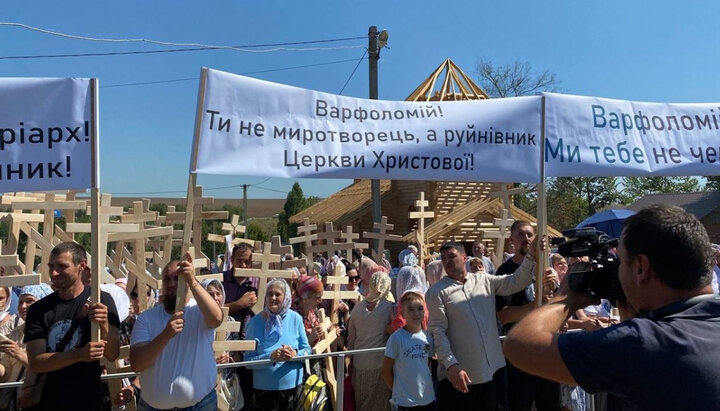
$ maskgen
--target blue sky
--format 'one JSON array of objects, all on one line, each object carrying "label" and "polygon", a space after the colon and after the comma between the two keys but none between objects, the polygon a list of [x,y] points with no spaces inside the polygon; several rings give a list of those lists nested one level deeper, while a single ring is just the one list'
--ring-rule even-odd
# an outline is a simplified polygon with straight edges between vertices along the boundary
[{"label": "blue sky", "polygon": [[[135,43],[95,42],[57,37],[15,27],[0,26],[0,75],[7,77],[96,77],[100,79],[101,189],[116,195],[182,196],[186,186],[200,69],[205,66],[239,74],[257,72],[251,77],[338,94],[363,54],[369,25],[388,30],[390,48],[382,51],[379,66],[379,98],[401,101],[446,58],[451,58],[473,79],[475,62],[482,56],[500,65],[518,60],[528,61],[536,70],[552,70],[561,82],[561,92],[642,101],[671,102],[720,102],[718,27],[719,2],[635,1],[557,1],[459,2],[404,1],[386,2],[160,1],[127,0],[120,2],[38,1],[5,0],[0,11],[0,22],[14,22],[79,36],[119,39],[140,38],[174,42],[219,45],[249,45],[356,37],[363,39],[287,47],[359,47],[328,50],[249,53],[225,50],[91,57],[15,59],[7,57],[65,54],[98,53],[175,49],[180,47]],[[206,189],[252,183],[250,198],[284,198],[294,180],[249,177],[199,176],[199,181]],[[368,97],[368,62],[363,60],[342,94],[362,98]],[[300,180],[306,195],[326,196],[348,184],[349,180]],[[205,191],[217,197],[241,197],[242,189],[237,187]],[[127,84],[179,80],[131,87]],[[308,65],[316,66],[277,71],[269,70]]]}]

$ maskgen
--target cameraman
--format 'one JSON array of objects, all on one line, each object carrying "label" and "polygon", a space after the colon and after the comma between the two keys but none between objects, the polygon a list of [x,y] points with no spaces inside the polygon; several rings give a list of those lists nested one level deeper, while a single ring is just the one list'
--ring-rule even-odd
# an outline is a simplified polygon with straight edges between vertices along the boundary
[{"label": "cameraman", "polygon": [[656,410],[720,410],[720,345],[720,299],[712,294],[713,256],[706,230],[694,216],[677,207],[659,205],[644,209],[626,220],[617,252],[620,260],[619,278],[630,309],[640,313],[637,317],[595,332],[557,335],[557,331],[573,312],[580,308],[597,303],[598,299],[588,294],[573,293],[568,286],[568,278],[564,280],[558,293],[548,304],[530,313],[513,328],[503,346],[506,357],[517,367],[538,376],[571,385],[579,385],[588,392],[609,392],[637,405],[639,409]]}]

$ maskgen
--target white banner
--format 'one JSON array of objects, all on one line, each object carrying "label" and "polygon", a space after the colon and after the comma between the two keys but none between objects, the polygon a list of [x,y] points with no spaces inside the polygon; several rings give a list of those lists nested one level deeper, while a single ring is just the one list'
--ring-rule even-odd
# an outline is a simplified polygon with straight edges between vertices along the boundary
[{"label": "white banner", "polygon": [[198,173],[296,178],[303,177],[396,179],[403,180],[454,180],[500,182],[538,182],[540,174],[540,132],[541,100],[540,96],[465,102],[399,102],[350,98],[267,82],[218,71],[207,68],[207,79],[199,110],[196,165],[190,169]]},{"label": "white banner", "polygon": [[704,176],[720,174],[720,104],[678,104],[646,103],[591,97],[576,96],[546,93],[546,143],[545,147],[546,163],[545,176],[602,176],[699,175]]},{"label": "white banner", "polygon": [[5,78],[0,80],[0,192],[75,189],[91,188],[92,183],[92,143],[91,88],[89,79],[51,79]]}]

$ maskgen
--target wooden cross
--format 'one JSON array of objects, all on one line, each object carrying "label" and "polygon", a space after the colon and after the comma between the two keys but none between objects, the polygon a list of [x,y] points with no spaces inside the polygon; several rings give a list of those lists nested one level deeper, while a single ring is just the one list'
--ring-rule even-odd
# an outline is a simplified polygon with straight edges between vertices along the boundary
[{"label": "wooden cross", "polygon": [[[192,244],[198,251],[202,249],[202,224],[203,220],[228,220],[228,211],[203,211],[203,205],[214,205],[214,197],[203,197],[202,186],[194,186],[194,200],[192,212],[193,214],[192,225],[192,229],[195,234],[192,238]],[[184,227],[185,231],[189,227]]]},{"label": "wooden cross", "polygon": [[[19,228],[20,230],[28,236],[28,247],[30,247],[31,241],[33,250],[36,246],[40,248],[41,252],[47,253],[48,257],[55,244],[51,241],[46,240],[44,236],[37,231],[37,229],[26,222],[21,222]],[[41,270],[42,281],[49,282],[49,277],[48,270],[44,270],[44,274]],[[28,265],[26,261],[26,268]]]},{"label": "wooden cross", "polygon": [[515,220],[509,217],[510,210],[504,208],[501,212],[501,218],[494,218],[494,224],[499,227],[499,231],[487,231],[483,230],[480,232],[481,238],[491,238],[496,240],[496,246],[494,251],[491,255],[491,258],[496,266],[501,263],[504,251],[505,240],[510,236],[509,228]]},{"label": "wooden cross", "polygon": [[317,224],[310,224],[309,218],[303,218],[303,224],[297,228],[297,232],[302,235],[288,239],[290,244],[305,243],[305,252],[307,253],[306,260],[306,265],[309,266],[313,263],[313,259],[312,252],[309,251],[309,249],[312,245],[312,241],[317,241],[318,237],[317,233],[312,232],[317,230]]},{"label": "wooden cross", "polygon": [[[15,287],[40,283],[40,274],[22,274],[20,275],[7,275],[0,277],[0,287]],[[21,267],[21,263],[17,254],[7,255],[2,255],[0,252],[0,267],[13,269]],[[2,250],[2,241],[0,241],[0,250]]]},{"label": "wooden cross", "polygon": [[[215,329],[214,344],[213,342],[214,357],[217,358],[225,352],[232,351],[252,351],[256,350],[256,340],[234,340],[226,341],[226,336],[228,332],[240,332],[241,326],[241,322],[235,321],[227,321],[229,317],[229,307],[221,307],[225,321]],[[222,370],[218,370],[216,389],[218,396],[218,410],[229,410],[231,406],[227,402],[221,390],[221,386]]]},{"label": "wooden cross", "polygon": [[271,254],[271,242],[264,242],[263,253],[252,253],[252,257],[253,263],[260,263],[260,268],[236,268],[234,271],[234,277],[258,277],[258,284],[257,303],[251,308],[256,315],[263,310],[267,288],[267,283],[269,279],[276,278],[280,278],[291,279],[293,274],[293,270],[270,270],[270,263],[280,263],[280,255],[275,254]]},{"label": "wooden cross", "polygon": [[334,324],[337,324],[339,319],[337,311],[341,300],[344,299],[356,299],[359,295],[357,291],[342,291],[342,285],[347,285],[349,281],[347,276],[342,275],[344,267],[340,267],[341,263],[339,262],[335,267],[334,272],[325,276],[326,283],[332,287],[332,290],[325,290],[322,295],[322,299],[327,300],[332,300],[331,311],[331,319]]},{"label": "wooden cross", "polygon": [[[109,361],[103,357],[102,361],[108,372],[112,374],[116,373],[131,372],[131,367],[128,363],[130,347],[129,345],[122,345],[120,349],[118,357],[115,361]],[[114,399],[123,387],[122,379],[118,378],[107,379],[110,398]],[[135,401],[131,401],[122,408],[127,411],[135,411],[136,409]]]},{"label": "wooden cross", "polygon": [[509,188],[512,184],[500,184],[501,187],[500,190],[488,193],[487,197],[502,198],[504,208],[508,210],[509,213],[508,217],[512,219],[512,213],[511,196],[515,195],[519,195],[524,193],[529,190],[523,187]]},{"label": "wooden cross", "polygon": [[434,211],[425,211],[425,207],[429,206],[429,202],[425,198],[424,192],[420,192],[420,198],[415,201],[415,206],[419,208],[419,211],[409,212],[409,219],[418,219],[418,228],[416,232],[418,248],[418,253],[421,257],[421,262],[426,253],[424,228],[425,226],[425,218],[434,218]]},{"label": "wooden cross", "polygon": [[346,231],[341,233],[340,237],[345,240],[348,249],[345,251],[347,260],[351,262],[353,261],[353,255],[352,253],[354,249],[361,248],[365,249],[370,247],[368,243],[362,243],[354,242],[354,240],[359,239],[360,235],[359,233],[353,233],[353,227],[350,225],[346,226]]},{"label": "wooden cross", "polygon": [[[332,321],[326,317],[324,309],[318,309],[320,324],[326,335],[324,339],[316,342],[312,349],[312,354],[330,353],[332,344],[334,343],[337,338],[337,334],[334,328],[335,327]],[[332,356],[324,358],[326,367],[323,371],[324,380],[330,388],[329,392],[331,397],[332,409],[336,409],[337,394],[337,380],[335,374],[335,370]]]},{"label": "wooden cross", "polygon": [[233,213],[230,223],[223,223],[221,229],[229,234],[233,235],[233,238],[237,234],[244,234],[246,231],[246,227],[239,224],[239,216]]},{"label": "wooden cross", "polygon": [[[113,207],[111,204],[111,194],[102,194],[100,204],[98,211],[99,223],[98,232],[99,250],[102,250],[99,255],[94,257],[98,259],[98,267],[104,270],[106,259],[106,252],[109,234],[114,233],[134,233],[138,232],[140,228],[138,224],[116,224],[110,223],[110,216],[122,216],[123,212],[122,207]],[[68,223],[66,226],[66,232],[91,232],[91,223]]]},{"label": "wooden cross", "polygon": [[[146,293],[141,291],[145,289],[144,285],[148,283],[144,281],[137,281],[138,277],[143,278],[146,274],[146,261],[145,249],[148,238],[156,236],[172,236],[172,229],[168,227],[159,227],[158,229],[163,231],[154,234],[149,232],[146,228],[146,223],[156,221],[158,213],[149,211],[149,200],[145,201],[137,201],[133,202],[132,213],[124,214],[120,217],[121,223],[137,223],[139,226],[139,233],[133,233],[122,241],[131,241],[134,254],[134,261],[131,269],[129,269],[128,283],[126,289],[129,294],[138,282],[138,297],[141,310],[145,310],[148,304]],[[157,283],[155,283],[153,288],[157,288]],[[109,237],[108,241],[113,241]]]},{"label": "wooden cross", "polygon": [[[333,222],[325,222],[325,231],[317,234],[318,244],[311,246],[308,250],[309,252],[318,254],[327,253],[328,258],[332,257],[336,251],[342,251],[349,247],[354,249],[355,247],[354,243],[345,243],[347,242],[337,243],[333,240],[340,238],[342,233],[339,231],[333,231]],[[324,240],[324,245],[319,243]]]},{"label": "wooden cross", "polygon": [[364,238],[377,239],[377,250],[373,249],[372,252],[372,257],[375,262],[382,265],[382,260],[385,241],[401,241],[402,237],[401,235],[387,234],[387,231],[393,229],[395,225],[387,223],[387,216],[382,216],[380,223],[374,223],[373,226],[374,232],[364,232],[363,234]]},{"label": "wooden cross", "polygon": [[281,257],[281,263],[275,263],[270,266],[274,269],[289,268],[287,267],[283,267],[284,260],[282,260],[283,257],[288,254],[293,254],[293,249],[291,245],[285,245],[287,246],[282,245],[281,237],[278,235],[271,237],[271,253],[280,255]]}]

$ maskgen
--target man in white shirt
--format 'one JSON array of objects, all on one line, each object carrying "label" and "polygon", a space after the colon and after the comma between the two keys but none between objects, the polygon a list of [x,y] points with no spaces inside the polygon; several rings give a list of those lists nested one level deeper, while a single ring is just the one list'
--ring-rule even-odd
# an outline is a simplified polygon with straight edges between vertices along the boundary
[{"label": "man in white shirt", "polygon": [[432,286],[425,295],[429,313],[429,329],[435,342],[439,364],[438,375],[440,382],[438,393],[439,409],[465,410],[484,409],[495,409],[497,401],[496,373],[505,366],[496,324],[495,295],[510,295],[522,290],[532,282],[536,241],[534,240],[527,257],[515,273],[505,276],[497,276],[478,273],[468,273],[465,267],[467,256],[463,245],[456,243],[447,243],[440,248],[443,267],[447,275]]},{"label": "man in white shirt", "polygon": [[[217,410],[217,400],[215,389],[217,370],[212,349],[214,329],[222,323],[223,315],[219,306],[195,278],[192,261],[172,261],[162,270],[163,303],[144,312],[138,317],[131,336],[130,359],[132,369],[140,374],[142,389],[139,400],[138,410],[156,410],[180,408],[195,411]],[[194,300],[188,294],[184,311],[175,311],[178,278],[184,278]]]}]

